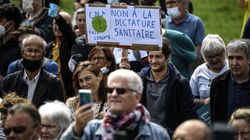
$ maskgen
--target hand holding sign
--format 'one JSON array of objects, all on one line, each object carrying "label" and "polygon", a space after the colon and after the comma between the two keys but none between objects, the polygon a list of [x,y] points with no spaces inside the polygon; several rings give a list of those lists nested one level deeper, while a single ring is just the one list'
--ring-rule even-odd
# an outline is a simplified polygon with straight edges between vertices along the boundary
[{"label": "hand holding sign", "polygon": [[123,49],[122,53],[122,57],[119,65],[119,68],[124,69],[130,69],[130,62],[128,60],[128,49]]}]

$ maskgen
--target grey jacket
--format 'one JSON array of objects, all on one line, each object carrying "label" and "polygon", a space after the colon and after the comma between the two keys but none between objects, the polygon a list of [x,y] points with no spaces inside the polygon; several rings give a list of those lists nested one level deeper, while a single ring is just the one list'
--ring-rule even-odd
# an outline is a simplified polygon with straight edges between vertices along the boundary
[{"label": "grey jacket", "polygon": [[[91,120],[87,125],[84,130],[83,135],[82,137],[78,137],[74,135],[73,130],[73,124],[70,125],[66,131],[65,131],[60,139],[61,140],[102,140],[102,135],[104,131],[103,126],[103,120]],[[154,123],[145,124],[145,123],[141,121],[139,124],[139,129],[138,134],[135,140],[170,140],[170,138],[166,130],[162,127],[161,126]]]}]

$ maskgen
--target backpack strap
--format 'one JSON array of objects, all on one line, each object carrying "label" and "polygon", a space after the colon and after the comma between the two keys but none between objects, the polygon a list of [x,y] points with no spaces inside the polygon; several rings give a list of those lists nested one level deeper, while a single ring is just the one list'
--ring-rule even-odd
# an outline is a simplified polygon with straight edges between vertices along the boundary
[{"label": "backpack strap", "polygon": [[49,59],[47,58],[43,58],[42,68],[46,70],[47,64],[48,66]]},{"label": "backpack strap", "polygon": [[22,64],[22,59],[18,59],[16,62],[15,68],[14,71],[18,71],[22,69],[22,65],[21,62]]}]

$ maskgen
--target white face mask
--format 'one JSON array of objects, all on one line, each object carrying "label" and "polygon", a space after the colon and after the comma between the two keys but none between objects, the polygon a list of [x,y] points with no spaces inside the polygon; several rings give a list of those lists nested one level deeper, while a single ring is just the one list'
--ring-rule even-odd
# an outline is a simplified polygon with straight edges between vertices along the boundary
[{"label": "white face mask", "polygon": [[0,26],[0,38],[4,36],[5,34],[5,27],[1,25]]},{"label": "white face mask", "polygon": [[101,70],[102,74],[108,73],[109,71],[110,70],[106,67],[103,67],[99,70]]},{"label": "white face mask", "polygon": [[179,17],[181,13],[180,12],[178,7],[174,7],[172,8],[167,8],[167,13],[171,18],[175,18]]},{"label": "white face mask", "polygon": [[23,0],[22,3],[23,12],[28,12],[32,10],[33,8],[32,3],[33,5],[33,0]]}]

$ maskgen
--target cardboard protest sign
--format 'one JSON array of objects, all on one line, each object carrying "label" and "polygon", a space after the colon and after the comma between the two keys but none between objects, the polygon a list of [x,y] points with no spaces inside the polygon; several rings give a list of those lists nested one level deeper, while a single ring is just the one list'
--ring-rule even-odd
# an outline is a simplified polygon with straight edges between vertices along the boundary
[{"label": "cardboard protest sign", "polygon": [[111,45],[115,47],[120,46],[131,46],[132,49],[151,50],[159,50],[162,46],[161,28],[160,15],[160,7],[146,7],[124,6],[96,5],[86,4],[85,8],[86,20],[86,27],[87,43],[92,44],[101,44],[105,45],[106,44]]}]

